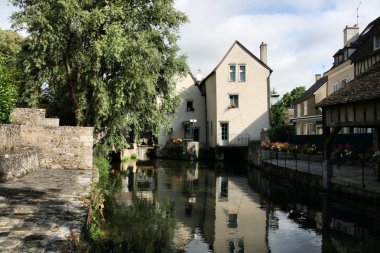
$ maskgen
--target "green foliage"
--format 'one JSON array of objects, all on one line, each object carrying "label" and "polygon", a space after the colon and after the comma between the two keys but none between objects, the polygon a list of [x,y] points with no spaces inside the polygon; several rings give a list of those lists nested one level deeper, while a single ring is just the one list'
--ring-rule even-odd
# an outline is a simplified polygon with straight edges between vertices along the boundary
[{"label": "green foliage", "polygon": [[9,73],[9,68],[8,68],[1,64],[1,61],[0,64],[0,123],[7,123],[9,120],[9,116],[17,101],[17,96],[18,94],[16,85],[10,80]]},{"label": "green foliage", "polygon": [[138,159],[138,155],[136,153],[132,153],[131,156],[132,161],[133,160],[137,160]]},{"label": "green foliage", "polygon": [[137,198],[134,194],[132,206],[120,205],[113,209],[113,216],[118,218],[109,223],[115,223],[106,230],[106,238],[110,240],[110,244],[115,246],[117,245],[122,252],[139,252],[143,253],[158,252],[173,252],[172,245],[176,223],[173,214],[174,202],[166,201],[164,200],[160,202],[156,200],[150,201]]},{"label": "green foliage", "polygon": [[300,86],[295,88],[289,93],[288,92],[284,94],[283,98],[281,100],[281,104],[286,108],[293,108],[293,105],[294,101],[298,99],[306,90],[307,89],[303,86]]},{"label": "green foliage", "polygon": [[18,88],[20,84],[21,76],[20,68],[18,68],[17,63],[18,55],[20,51],[23,40],[21,36],[16,33],[12,31],[0,29],[0,123],[7,123],[9,120],[9,115],[12,110],[15,106],[19,97],[18,92]]},{"label": "green foliage", "polygon": [[269,139],[273,142],[292,142],[292,139],[291,139],[294,134],[294,130],[293,126],[283,125],[278,125],[274,127],[272,127],[269,131]]},{"label": "green foliage", "polygon": [[102,157],[95,157],[94,159],[94,163],[97,168],[98,168],[99,174],[99,181],[98,183],[100,188],[105,189],[107,188],[107,186],[109,179],[109,171],[111,167],[108,160],[106,158]]},{"label": "green foliage", "polygon": [[103,203],[105,198],[109,192],[110,185],[109,182],[109,171],[110,167],[109,161],[104,157],[100,156],[98,157],[94,157],[94,165],[98,168],[99,176],[99,180],[94,187],[92,194],[91,203],[90,218],[88,226],[88,233],[91,240],[98,243],[105,238],[104,226],[104,222],[102,211],[99,207]]},{"label": "green foliage", "polygon": [[273,105],[271,108],[271,119],[272,117],[271,123],[272,127],[279,126],[279,125],[283,125],[285,124],[286,114],[286,108],[280,105]]},{"label": "green foliage", "polygon": [[123,161],[121,162],[126,162],[130,160],[130,157],[128,156],[124,156],[121,160]]},{"label": "green foliage", "polygon": [[305,144],[301,147],[300,151],[301,153],[311,155],[315,155],[317,152],[317,148],[315,144]]},{"label": "green foliage", "polygon": [[271,123],[272,127],[285,124],[286,115],[287,111],[289,108],[293,108],[293,104],[295,100],[297,100],[305,91],[305,87],[303,86],[302,86],[294,88],[290,93],[285,93],[283,97],[280,101],[278,105],[274,106],[271,107]]},{"label": "green foliage", "polygon": [[95,126],[97,132],[103,139],[102,143],[122,149],[126,147],[126,138],[132,129],[136,132],[149,131],[157,135],[161,126],[167,126],[178,105],[179,99],[175,92],[175,78],[186,73],[188,69],[185,56],[179,54],[179,48],[177,44],[179,27],[188,20],[186,16],[173,8],[174,0],[140,1],[96,0],[66,0],[56,1],[36,0],[32,1],[18,0],[10,0],[21,10],[12,16],[15,28],[25,27],[29,35],[26,39],[22,54],[22,62],[27,76],[23,95],[30,105],[35,105],[43,100],[48,103],[49,112],[58,116],[63,124],[86,126]]},{"label": "green foliage", "polygon": [[94,222],[90,224],[89,229],[89,235],[92,240],[97,242],[102,240],[103,237],[104,239],[105,234],[103,229],[95,222]]}]

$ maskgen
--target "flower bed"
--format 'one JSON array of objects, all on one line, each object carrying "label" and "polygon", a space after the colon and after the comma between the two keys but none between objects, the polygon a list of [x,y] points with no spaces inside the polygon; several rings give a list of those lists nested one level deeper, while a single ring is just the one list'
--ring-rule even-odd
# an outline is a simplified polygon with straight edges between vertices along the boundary
[{"label": "flower bed", "polygon": [[283,159],[294,159],[296,158],[302,160],[319,161],[323,161],[323,155],[318,153],[316,145],[314,144],[295,145],[290,143],[284,142],[270,142],[269,140],[261,141],[261,149],[265,151],[265,155],[263,157],[266,159],[278,159],[276,158]]}]

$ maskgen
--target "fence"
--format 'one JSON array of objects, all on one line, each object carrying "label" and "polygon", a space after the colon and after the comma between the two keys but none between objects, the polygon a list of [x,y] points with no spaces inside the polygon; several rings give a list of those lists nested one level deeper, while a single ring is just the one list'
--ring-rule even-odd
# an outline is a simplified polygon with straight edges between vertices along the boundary
[{"label": "fence", "polygon": [[[301,172],[320,176],[323,178],[324,163],[322,155],[315,155],[283,152],[274,150],[261,150],[262,161],[274,165]],[[366,187],[365,180],[371,176],[371,172],[373,174],[372,166],[373,166],[369,157],[364,154],[359,154],[356,160],[349,161],[342,159],[337,159],[334,161],[334,174],[338,177],[348,179],[350,176],[350,181],[353,177],[363,189]]]},{"label": "fence", "polygon": [[217,145],[220,146],[248,146],[249,140],[249,135],[243,134],[230,134],[226,136],[221,134],[219,134],[217,140]]},{"label": "fence", "polygon": [[[351,144],[354,151],[358,153],[364,153],[368,152],[368,148],[373,146],[373,133],[359,133],[357,134],[339,134],[335,136],[332,142],[332,148],[336,147],[340,144]],[[319,151],[323,151],[323,135],[293,135],[293,144],[303,145],[306,144],[315,144]]]}]

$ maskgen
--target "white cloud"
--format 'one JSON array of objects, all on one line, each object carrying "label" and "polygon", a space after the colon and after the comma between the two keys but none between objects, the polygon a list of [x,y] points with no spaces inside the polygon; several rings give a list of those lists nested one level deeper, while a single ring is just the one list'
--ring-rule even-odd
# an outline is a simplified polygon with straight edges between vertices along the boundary
[{"label": "white cloud", "polygon": [[17,9],[14,7],[9,3],[8,4],[8,0],[0,0],[0,28],[3,29],[9,29],[11,28],[10,24],[10,20],[9,20],[11,13],[15,11]]},{"label": "white cloud", "polygon": [[[346,25],[354,25],[356,21],[356,9],[360,2],[359,15],[359,26],[362,31],[367,24],[379,16],[380,0],[265,0],[175,0],[175,7],[189,15],[190,22],[181,27],[181,39],[179,43],[184,53],[188,56],[188,61],[192,72],[196,73],[200,69],[205,76],[213,70],[235,40],[238,40],[254,54],[259,57],[259,45],[263,42],[268,43],[268,64],[274,71],[271,77],[271,84],[282,94],[300,85],[308,87],[314,83],[314,74],[326,72],[332,65],[332,55],[343,46],[343,30]],[[0,0],[0,28],[9,29],[9,16],[15,8],[8,5],[6,0]]]},{"label": "white cloud", "polygon": [[[327,71],[332,65],[332,55],[343,46],[343,30],[346,25],[353,26],[356,22],[356,8],[359,4],[360,0],[312,0],[308,1],[300,0],[221,0],[217,1],[209,0],[176,0],[176,7],[188,15],[191,22],[182,26],[180,44],[182,51],[188,55],[188,61],[192,71],[197,72],[199,68],[205,76],[210,73],[222,58],[234,41],[238,40],[254,54],[259,57],[259,46],[263,40],[268,44],[268,64],[274,71],[271,77],[271,83],[281,95],[299,85],[310,87],[315,80],[315,74]],[[361,0],[359,11],[359,27],[363,30],[368,23],[379,16],[380,0]]]}]

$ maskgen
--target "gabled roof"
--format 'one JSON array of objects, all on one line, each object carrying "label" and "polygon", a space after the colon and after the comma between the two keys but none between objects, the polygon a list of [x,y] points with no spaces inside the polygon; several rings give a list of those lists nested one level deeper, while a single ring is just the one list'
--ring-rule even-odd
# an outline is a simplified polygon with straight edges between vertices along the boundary
[{"label": "gabled roof", "polygon": [[353,43],[353,47],[357,48],[357,49],[350,57],[350,58],[353,62],[357,62],[361,60],[366,58],[373,53],[380,53],[380,49],[374,50],[373,49],[373,43],[372,39],[374,35],[380,35],[380,17],[379,17],[373,21],[367,25],[367,26],[360,35],[357,40]]},{"label": "gabled roof", "polygon": [[327,76],[324,76],[319,79],[307,90],[296,100],[292,103],[295,104],[296,104],[304,100],[312,95],[322,86],[327,82],[328,78]]},{"label": "gabled roof", "polygon": [[356,78],[348,83],[340,89],[324,99],[315,106],[317,107],[324,107],[341,104],[346,104],[350,103],[366,101],[376,99],[380,99],[380,62],[368,69],[368,71],[360,75]]},{"label": "gabled roof", "polygon": [[253,58],[263,66],[271,72],[273,72],[274,71],[270,68],[263,62],[258,58],[251,52],[246,48],[238,41],[236,40],[227,52],[222,59],[210,74],[205,77],[201,82],[200,85],[204,84],[207,79],[214,73],[216,72],[216,71],[222,63],[233,48],[236,44],[237,45],[242,48],[245,52]]}]

